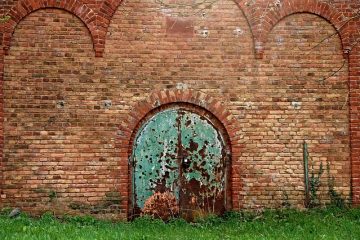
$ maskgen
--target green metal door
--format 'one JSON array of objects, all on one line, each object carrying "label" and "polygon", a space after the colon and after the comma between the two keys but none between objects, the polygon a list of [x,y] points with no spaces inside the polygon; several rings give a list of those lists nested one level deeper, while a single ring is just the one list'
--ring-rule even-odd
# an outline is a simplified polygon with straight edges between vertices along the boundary
[{"label": "green metal door", "polygon": [[174,109],[168,109],[156,114],[145,123],[139,130],[134,142],[132,162],[133,160],[133,202],[135,211],[140,211],[144,206],[145,201],[156,192],[161,192],[170,191],[176,198],[178,202],[182,216],[189,219],[195,214],[200,213],[220,213],[224,211],[225,207],[226,173],[226,157],[223,138],[209,119],[184,108],[178,108]]}]

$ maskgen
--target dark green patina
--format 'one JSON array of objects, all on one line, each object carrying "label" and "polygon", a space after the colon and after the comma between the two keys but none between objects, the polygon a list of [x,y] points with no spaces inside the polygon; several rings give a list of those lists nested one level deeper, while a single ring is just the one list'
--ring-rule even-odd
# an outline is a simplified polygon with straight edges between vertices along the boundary
[{"label": "dark green patina", "polygon": [[219,213],[223,211],[225,206],[225,178],[226,180],[224,142],[223,138],[209,119],[189,110],[182,108],[168,109],[156,114],[145,123],[139,130],[135,140],[133,151],[133,184],[134,201],[135,208],[142,209],[146,200],[156,192],[162,192],[169,191],[173,193],[178,201],[181,211],[186,213],[200,210],[207,212]]}]

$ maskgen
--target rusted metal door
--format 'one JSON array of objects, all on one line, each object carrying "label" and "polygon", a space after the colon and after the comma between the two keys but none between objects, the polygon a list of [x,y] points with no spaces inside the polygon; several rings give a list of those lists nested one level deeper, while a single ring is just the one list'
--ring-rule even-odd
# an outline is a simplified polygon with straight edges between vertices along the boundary
[{"label": "rusted metal door", "polygon": [[196,215],[210,213],[220,214],[225,210],[226,184],[226,156],[223,137],[209,119],[185,108],[177,108],[175,109],[168,109],[156,114],[145,123],[139,130],[134,142],[132,162],[133,160],[133,203],[135,211],[143,208],[146,200],[156,192],[171,191],[177,200],[180,208],[180,214],[187,219],[191,219]]}]

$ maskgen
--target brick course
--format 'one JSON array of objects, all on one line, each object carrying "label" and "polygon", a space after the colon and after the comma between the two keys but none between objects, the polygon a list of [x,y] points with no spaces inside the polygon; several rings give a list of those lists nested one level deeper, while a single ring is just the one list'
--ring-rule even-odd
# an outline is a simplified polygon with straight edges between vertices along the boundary
[{"label": "brick course", "polygon": [[[1,206],[18,206],[34,213],[40,213],[50,209],[57,212],[89,213],[108,218],[126,218],[129,211],[130,187],[131,181],[128,160],[132,150],[131,137],[136,133],[137,125],[150,112],[164,104],[188,103],[203,108],[218,118],[228,132],[232,151],[232,168],[231,179],[233,209],[273,207],[281,207],[285,201],[299,208],[304,206],[302,147],[304,141],[308,142],[311,159],[316,170],[321,163],[330,166],[330,175],[335,177],[335,189],[345,198],[352,196],[354,205],[360,204],[360,194],[359,57],[359,18],[350,18],[360,4],[346,1],[284,0],[278,5],[273,1],[238,1],[222,0],[215,3],[206,11],[172,8],[151,0],[121,1],[48,1],[23,0],[14,2],[6,13],[11,19],[2,24],[3,34],[0,67],[2,123],[3,140],[0,144],[1,153]],[[328,175],[323,173],[320,197],[324,202],[328,201],[327,190]]]}]

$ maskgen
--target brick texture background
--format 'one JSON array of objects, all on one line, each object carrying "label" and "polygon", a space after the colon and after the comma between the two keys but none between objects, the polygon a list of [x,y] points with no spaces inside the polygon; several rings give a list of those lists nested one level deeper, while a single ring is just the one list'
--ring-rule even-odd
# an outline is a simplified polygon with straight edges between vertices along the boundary
[{"label": "brick texture background", "polygon": [[[359,1],[315,1],[311,0],[255,1],[240,1],[220,0],[205,9],[179,8],[150,0],[118,1],[63,1],[62,6],[56,1],[21,0],[1,3],[3,16],[10,16],[9,20],[1,23],[3,38],[0,56],[1,131],[3,136],[0,142],[1,156],[1,206],[18,206],[35,214],[50,210],[60,213],[88,213],[107,218],[125,218],[130,210],[130,183],[128,160],[135,127],[147,113],[161,104],[187,102],[206,109],[218,117],[228,132],[232,146],[232,165],[231,184],[233,209],[247,208],[280,207],[286,202],[301,209],[304,205],[302,143],[307,141],[313,167],[316,172],[321,164],[330,168],[329,174],[335,178],[335,189],[347,200],[351,197],[355,205],[360,203],[360,140],[359,39],[360,19],[353,14],[360,9]],[[323,202],[328,201],[327,188],[328,174],[324,172],[319,196]]]}]

